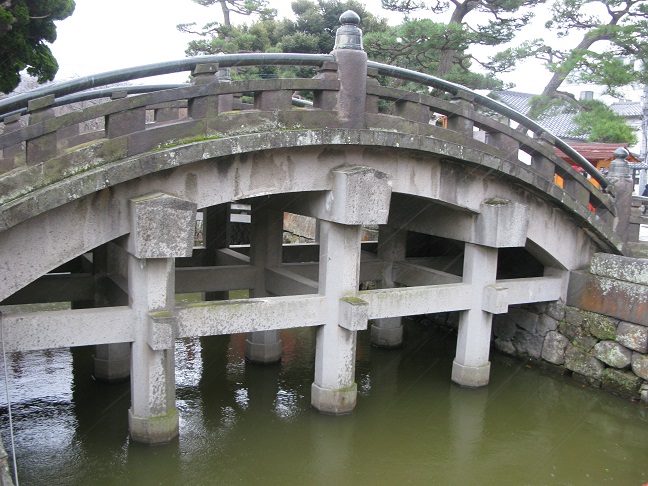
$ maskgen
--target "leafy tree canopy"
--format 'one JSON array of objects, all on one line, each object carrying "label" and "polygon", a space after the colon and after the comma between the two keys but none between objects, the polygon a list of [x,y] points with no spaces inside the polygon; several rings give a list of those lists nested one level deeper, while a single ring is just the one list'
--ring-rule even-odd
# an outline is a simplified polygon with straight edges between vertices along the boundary
[{"label": "leafy tree canopy", "polygon": [[39,82],[49,81],[53,79],[58,69],[58,64],[47,44],[56,41],[56,27],[53,21],[65,19],[73,13],[76,3],[72,0],[6,0],[0,4],[0,92],[10,93],[20,83],[20,72],[26,68],[29,74],[36,77]]},{"label": "leafy tree canopy", "polygon": [[594,142],[613,143],[627,143],[632,146],[638,142],[633,128],[626,123],[624,119],[603,103],[596,100],[590,100],[585,103],[587,110],[579,113],[575,116],[573,120],[579,128],[573,134],[586,136],[588,141]]},{"label": "leafy tree canopy", "polygon": [[[552,18],[546,24],[546,28],[556,33],[559,38],[565,38],[569,35],[579,34],[579,40],[575,45],[568,42],[550,43],[540,39],[524,43],[519,47],[510,49],[494,57],[493,62],[499,64],[498,69],[511,69],[516,60],[532,57],[542,60],[553,75],[543,90],[542,97],[561,100],[565,103],[588,110],[573,95],[560,89],[565,81],[598,84],[606,87],[605,94],[620,97],[619,87],[648,83],[648,3],[643,0],[557,0],[552,7]],[[539,116],[545,103],[538,100],[531,113],[535,116]]]},{"label": "leafy tree canopy", "polygon": [[[497,46],[511,41],[520,29],[529,23],[532,17],[530,7],[546,2],[544,0],[382,0],[382,8],[406,14],[406,21],[395,29],[396,40],[383,38],[376,41],[379,51],[384,52],[387,61],[400,65],[406,64],[413,69],[426,72],[473,88],[501,88],[503,83],[495,78],[498,72],[505,71],[507,67],[494,64],[478,58],[470,48],[474,46]],[[442,22],[412,18],[418,12],[431,12],[435,14],[444,14],[448,21]],[[487,69],[490,73],[486,75],[477,74],[472,67],[476,64]]]},{"label": "leafy tree canopy", "polygon": [[[199,30],[194,30],[192,24],[178,25],[179,30],[199,34],[201,38],[190,42],[186,51],[187,55],[192,56],[225,53],[250,52],[284,52],[315,53],[330,52],[333,48],[340,15],[347,10],[355,10],[362,18],[362,29],[380,31],[387,29],[387,20],[376,17],[357,1],[320,0],[316,2],[309,0],[296,0],[291,4],[296,20],[286,19],[277,20],[275,12],[250,11],[250,15],[254,15],[255,19],[248,24],[232,25],[216,22],[209,23]],[[282,76],[296,76],[309,77],[313,75],[312,68],[287,67],[240,68],[234,77],[245,77],[256,75],[272,76],[280,72]]]}]

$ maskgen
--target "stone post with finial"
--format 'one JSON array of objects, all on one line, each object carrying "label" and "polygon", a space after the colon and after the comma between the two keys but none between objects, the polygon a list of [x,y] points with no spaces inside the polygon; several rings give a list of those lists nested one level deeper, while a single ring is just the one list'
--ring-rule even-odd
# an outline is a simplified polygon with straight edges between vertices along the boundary
[{"label": "stone post with finial", "polygon": [[347,128],[364,128],[365,124],[366,93],[367,81],[367,53],[363,50],[362,37],[362,32],[358,25],[361,19],[355,11],[349,10],[340,15],[340,25],[336,33],[336,39],[334,48],[331,54],[335,57],[338,64],[338,76],[340,83],[340,88],[337,105],[338,117],[341,126]]},{"label": "stone post with finial", "polygon": [[628,242],[633,186],[632,173],[626,159],[630,153],[624,147],[620,147],[615,150],[613,154],[615,158],[611,163],[608,178],[610,181],[610,191],[614,197],[614,203],[616,214],[614,225],[614,229],[621,240],[626,243]]}]

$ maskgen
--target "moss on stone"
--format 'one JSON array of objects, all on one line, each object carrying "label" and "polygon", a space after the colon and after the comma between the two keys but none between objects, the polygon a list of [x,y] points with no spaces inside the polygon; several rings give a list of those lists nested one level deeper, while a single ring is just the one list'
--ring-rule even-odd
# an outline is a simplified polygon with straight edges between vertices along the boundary
[{"label": "moss on stone", "polygon": [[611,368],[607,368],[604,372],[602,378],[602,383],[603,389],[611,392],[625,398],[638,399],[640,395],[640,387],[643,380],[630,372],[624,371]]},{"label": "moss on stone", "polygon": [[75,152],[101,143],[105,141],[105,139],[95,139],[97,140],[92,140],[87,142],[70,147],[66,148],[63,153],[66,154]]},{"label": "moss on stone", "polygon": [[341,300],[348,303],[352,305],[368,305],[366,301],[357,297],[353,297],[352,296],[348,297],[344,297],[339,300]]},{"label": "moss on stone", "polygon": [[188,144],[223,138],[223,136],[219,135],[214,135],[210,136],[199,136],[186,138],[168,142],[169,143],[159,145],[151,150],[153,152]]},{"label": "moss on stone", "polygon": [[583,311],[585,315],[585,321],[584,326],[588,333],[601,340],[615,340],[617,336],[617,329],[611,321],[609,317],[591,312]]}]

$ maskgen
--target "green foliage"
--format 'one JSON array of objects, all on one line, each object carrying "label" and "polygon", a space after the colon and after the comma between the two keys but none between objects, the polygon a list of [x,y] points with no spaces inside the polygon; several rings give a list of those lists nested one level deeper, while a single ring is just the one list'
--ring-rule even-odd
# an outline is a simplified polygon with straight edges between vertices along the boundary
[{"label": "green foliage", "polygon": [[648,3],[643,0],[557,0],[552,7],[552,19],[546,23],[546,28],[552,30],[560,37],[580,35],[580,39],[576,45],[566,42],[561,45],[541,39],[528,42],[495,56],[491,62],[506,70],[517,60],[532,57],[542,60],[553,75],[543,92],[545,96],[562,99],[576,105],[576,99],[571,99],[559,89],[563,82],[570,80],[575,82],[598,84],[606,87],[605,94],[620,97],[619,88],[648,83],[648,25]]},{"label": "green foliage", "polygon": [[[296,20],[286,19],[277,20],[275,16],[261,16],[249,24],[225,26],[217,22],[207,23],[199,33],[203,38],[190,42],[185,54],[192,56],[225,53],[252,52],[282,52],[315,53],[330,52],[333,48],[340,15],[350,9],[355,11],[362,17],[361,28],[379,32],[387,28],[386,20],[375,17],[360,3],[354,0],[343,2],[335,0],[320,0],[316,2],[309,0],[298,0],[291,3]],[[279,76],[284,77],[312,77],[314,73],[313,69],[308,67],[280,67],[269,66],[260,68],[239,68],[233,75],[233,79],[243,79],[260,76],[267,77]],[[191,24],[177,26],[182,31],[191,32]]]},{"label": "green foliage", "polygon": [[20,83],[20,72],[26,68],[29,74],[36,77],[39,82],[49,81],[53,79],[58,69],[58,64],[46,43],[53,43],[56,38],[56,27],[53,21],[65,19],[73,13],[76,3],[72,0],[13,0],[0,3],[0,92],[10,93]]},{"label": "green foliage", "polygon": [[[432,0],[428,1],[400,0],[382,0],[383,8],[406,14],[406,22],[399,28],[414,35],[405,35],[401,32],[396,33],[401,46],[389,46],[382,42],[382,47],[388,48],[384,55],[390,55],[396,65],[407,64],[413,69],[426,72],[451,81],[463,84],[473,89],[502,89],[503,83],[495,78],[497,73],[512,69],[516,59],[509,56],[494,62],[477,58],[470,47],[479,45],[488,46],[497,46],[511,41],[519,30],[531,20],[532,14],[528,8],[542,3],[546,0]],[[448,22],[434,22],[430,20],[417,20],[409,17],[419,11],[426,11],[450,16]],[[479,65],[490,73],[486,75],[476,74],[474,65]]]},{"label": "green foliage", "polygon": [[459,24],[445,24],[426,19],[411,20],[382,32],[369,32],[364,38],[364,45],[369,57],[373,60],[439,76],[444,56],[451,55],[451,63],[442,78],[473,88],[497,89],[502,87],[502,83],[490,75],[479,74],[471,70],[472,64],[471,57],[465,53],[471,44],[472,34]]},{"label": "green foliage", "polygon": [[637,143],[637,138],[632,127],[627,124],[624,119],[607,106],[601,102],[593,100],[585,103],[586,110],[576,115],[573,120],[578,125],[578,129],[572,133],[576,135],[586,135],[589,142],[618,143],[627,143],[631,145]]},{"label": "green foliage", "polygon": [[[474,58],[467,52],[473,44],[496,45],[510,40],[518,28],[526,23],[531,16],[527,13],[521,13],[519,9],[545,0],[468,0],[463,4],[456,4],[453,21],[447,23],[424,19],[410,19],[395,27],[388,26],[386,19],[374,16],[362,3],[355,0],[294,0],[291,5],[295,16],[295,20],[263,16],[248,25],[234,26],[228,23],[210,22],[199,31],[193,30],[193,24],[177,26],[181,30],[200,34],[203,38],[190,42],[186,52],[190,56],[248,51],[323,53],[332,51],[341,13],[350,9],[359,14],[364,35],[364,45],[370,59],[436,75],[472,88],[501,89],[504,85],[491,74],[478,74],[474,68]],[[388,2],[384,5],[394,10],[410,12],[422,8],[434,11],[448,10],[450,4],[439,2]],[[474,16],[483,20],[472,26],[462,21],[471,11],[482,12]],[[296,75],[312,75],[311,69],[292,69]],[[215,4],[215,0],[193,0],[206,5]],[[284,72],[285,68],[271,68],[273,72]],[[238,72],[254,73],[255,69]]]}]

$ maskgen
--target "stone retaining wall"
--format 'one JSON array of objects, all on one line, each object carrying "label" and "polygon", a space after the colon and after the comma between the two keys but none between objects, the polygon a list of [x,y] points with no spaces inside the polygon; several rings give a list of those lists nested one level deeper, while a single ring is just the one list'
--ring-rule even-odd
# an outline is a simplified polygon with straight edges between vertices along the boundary
[{"label": "stone retaining wall", "polygon": [[496,348],[508,354],[540,360],[562,372],[571,373],[574,378],[631,399],[640,399],[648,405],[648,260],[598,253],[593,256],[589,271],[571,272],[566,306],[555,302],[509,309],[509,313],[495,317],[493,323],[493,338]]},{"label": "stone retaining wall", "polygon": [[508,314],[495,316],[493,323],[493,336],[495,348],[507,354],[537,360],[561,373],[569,373],[576,379],[630,399],[640,399],[648,406],[648,326],[634,323],[556,303],[550,303],[511,308]]}]

